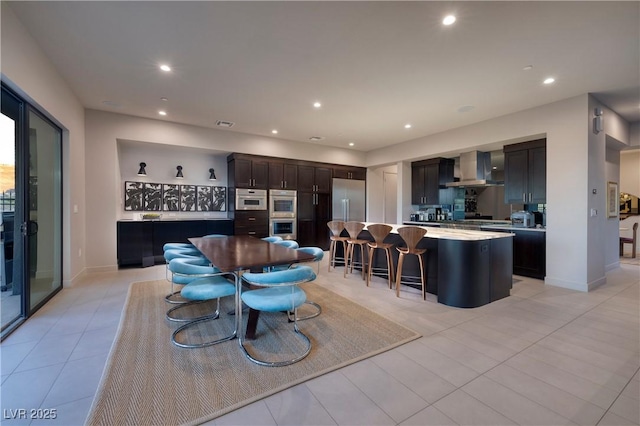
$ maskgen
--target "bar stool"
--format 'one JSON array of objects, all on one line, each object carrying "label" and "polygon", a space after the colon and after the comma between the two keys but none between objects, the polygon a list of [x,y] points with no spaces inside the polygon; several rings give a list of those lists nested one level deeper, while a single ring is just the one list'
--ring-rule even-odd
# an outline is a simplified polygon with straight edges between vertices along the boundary
[{"label": "bar stool", "polygon": [[[345,223],[342,221],[331,221],[327,223],[327,225],[331,231],[329,255],[328,270],[330,273],[332,265],[334,268],[337,260],[345,261],[346,249],[346,242],[349,237],[344,237],[340,236],[340,235],[344,229]],[[343,247],[343,257],[336,257],[336,249],[337,243],[341,243]]]},{"label": "bar stool", "polygon": [[[387,271],[389,289],[392,289],[392,283],[394,280],[394,271],[392,267],[391,253],[391,249],[395,245],[391,243],[384,243],[384,239],[388,236],[393,228],[391,226],[384,224],[373,224],[366,227],[374,239],[374,242],[368,242],[369,254],[369,258],[368,263],[369,265],[366,284],[369,285],[374,269],[382,272]],[[384,250],[387,262],[387,268],[378,267],[374,267],[373,258],[376,249]]]},{"label": "bar stool", "polygon": [[[408,247],[397,247],[399,254],[396,277],[396,296],[399,297],[400,291],[400,285],[402,282],[402,269],[405,255],[409,254],[417,256],[419,261],[420,275],[420,281],[422,289],[422,294],[423,300],[426,300],[426,278],[425,276],[423,255],[426,251],[426,249],[420,249],[416,248],[417,245],[427,232],[424,228],[413,226],[403,227],[397,229],[398,233],[405,242]],[[407,277],[408,278],[418,278],[416,277]],[[405,281],[404,284],[409,283]]]},{"label": "bar stool", "polygon": [[[362,279],[365,280],[366,268],[366,249],[368,240],[358,239],[358,236],[365,226],[364,223],[353,221],[345,222],[345,229],[349,235],[349,237],[346,242],[347,246],[346,249],[345,261],[344,276],[345,278],[348,270],[352,274],[354,265],[362,267]],[[357,245],[360,249],[360,262],[354,261],[354,250]]]}]

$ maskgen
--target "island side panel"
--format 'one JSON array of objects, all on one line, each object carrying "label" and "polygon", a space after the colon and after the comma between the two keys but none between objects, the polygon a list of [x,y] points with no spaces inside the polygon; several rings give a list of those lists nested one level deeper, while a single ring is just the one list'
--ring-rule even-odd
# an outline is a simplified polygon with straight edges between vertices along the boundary
[{"label": "island side panel", "polygon": [[510,291],[512,287],[513,277],[513,237],[509,238],[500,238],[491,240],[491,302],[510,296]]},{"label": "island side panel", "polygon": [[450,306],[464,308],[471,308],[485,305],[491,302],[491,272],[492,268],[491,257],[491,240],[470,241],[447,239],[440,239],[438,243],[439,260],[438,265],[438,302]]}]

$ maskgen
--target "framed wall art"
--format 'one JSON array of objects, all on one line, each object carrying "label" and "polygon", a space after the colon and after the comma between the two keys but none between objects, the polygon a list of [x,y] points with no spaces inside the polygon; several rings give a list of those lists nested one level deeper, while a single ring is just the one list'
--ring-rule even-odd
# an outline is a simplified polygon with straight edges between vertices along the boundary
[{"label": "framed wall art", "polygon": [[144,211],[162,211],[162,184],[156,183],[145,183],[144,188]]},{"label": "framed wall art", "polygon": [[212,186],[212,199],[213,197],[212,206],[212,211],[226,211],[226,187],[222,186]]},{"label": "framed wall art", "polygon": [[206,212],[212,211],[212,186],[197,186],[197,203],[196,210]]},{"label": "framed wall art", "polygon": [[125,182],[124,207],[124,211],[142,211],[144,206],[144,182],[130,182]]},{"label": "framed wall art", "polygon": [[163,198],[163,211],[180,211],[180,193],[179,189],[180,185],[174,184],[162,184]]},{"label": "framed wall art", "polygon": [[196,194],[196,185],[180,185],[180,211],[196,211],[196,201],[197,203]]}]

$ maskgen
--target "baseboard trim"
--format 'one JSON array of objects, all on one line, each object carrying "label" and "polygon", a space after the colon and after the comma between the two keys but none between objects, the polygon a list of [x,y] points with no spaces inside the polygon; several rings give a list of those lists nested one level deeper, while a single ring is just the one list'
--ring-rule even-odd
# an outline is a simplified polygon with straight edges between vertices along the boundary
[{"label": "baseboard trim", "polygon": [[582,283],[564,280],[556,278],[550,277],[545,277],[545,284],[547,285],[569,289],[578,291],[587,292],[593,290],[598,287],[606,283],[606,277],[602,277],[598,279],[588,283]]}]

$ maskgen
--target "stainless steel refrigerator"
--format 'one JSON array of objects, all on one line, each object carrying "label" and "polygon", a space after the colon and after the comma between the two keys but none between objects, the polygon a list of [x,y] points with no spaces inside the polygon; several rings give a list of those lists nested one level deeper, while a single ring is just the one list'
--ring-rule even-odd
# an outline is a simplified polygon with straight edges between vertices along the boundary
[{"label": "stainless steel refrigerator", "polygon": [[353,221],[365,221],[365,181],[361,180],[356,180],[333,178],[332,206],[332,220]]}]

